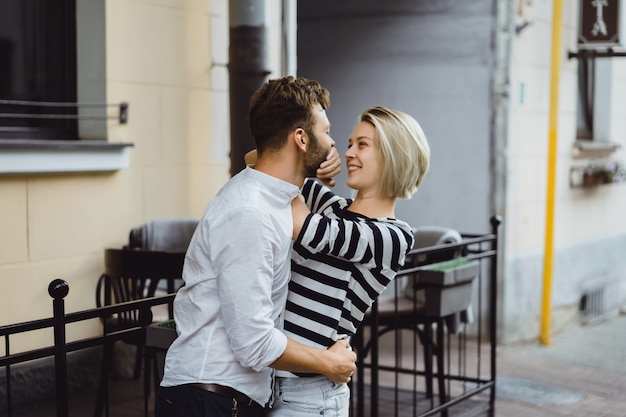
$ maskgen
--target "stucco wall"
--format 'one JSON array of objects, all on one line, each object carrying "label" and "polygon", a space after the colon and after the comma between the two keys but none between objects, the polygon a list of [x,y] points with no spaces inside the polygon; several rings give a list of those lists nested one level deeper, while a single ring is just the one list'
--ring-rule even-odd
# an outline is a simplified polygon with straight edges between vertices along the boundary
[{"label": "stucco wall", "polygon": [[[519,2],[515,9],[515,23],[531,23],[513,39],[508,157],[506,243],[507,262],[503,284],[503,339],[509,341],[538,337],[544,274],[543,264],[545,247],[547,190],[548,140],[552,15],[552,2],[530,1]],[[564,2],[562,46],[559,54],[560,63],[558,109],[555,208],[553,228],[554,240],[551,309],[553,313],[552,327],[555,332],[576,318],[577,305],[588,282],[603,277],[625,283],[626,262],[625,257],[626,218],[623,214],[626,200],[626,184],[610,184],[591,189],[571,188],[569,182],[569,168],[590,161],[589,157],[575,158],[572,151],[576,136],[577,86],[577,59],[568,59],[567,51],[577,51],[578,2]],[[610,140],[625,147],[626,123],[621,115],[626,111],[625,90],[626,63],[622,57],[609,60],[612,70],[613,92],[623,92],[606,98],[611,100]],[[625,299],[622,284],[612,288],[618,299]],[[624,162],[624,151],[620,150],[609,157]],[[562,317],[559,310],[567,310],[571,313]]]},{"label": "stucco wall", "polygon": [[[69,282],[70,292],[66,299],[66,311],[74,311],[95,307],[95,285],[102,271],[104,248],[119,247],[126,243],[130,229],[156,218],[173,217],[200,217],[209,201],[229,178],[228,51],[228,0],[223,0],[108,0],[99,22],[105,25],[106,65],[106,100],[113,103],[124,101],[129,102],[129,122],[123,126],[111,121],[107,127],[109,142],[134,142],[130,155],[130,167],[113,173],[0,176],[0,290],[0,325],[52,316],[51,300],[47,293],[48,282],[58,277]],[[280,72],[280,11],[273,2],[268,2],[268,27],[271,56],[269,62],[273,76]],[[12,339],[12,351],[51,344],[51,331]],[[98,322],[69,327],[68,339],[83,337],[100,329]]]}]

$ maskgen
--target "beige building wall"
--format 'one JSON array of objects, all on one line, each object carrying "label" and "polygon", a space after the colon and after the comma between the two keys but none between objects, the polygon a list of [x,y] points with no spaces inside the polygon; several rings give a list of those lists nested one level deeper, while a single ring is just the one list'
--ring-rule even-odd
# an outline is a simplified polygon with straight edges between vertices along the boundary
[{"label": "beige building wall", "polygon": [[[516,340],[538,337],[543,283],[543,257],[545,248],[550,90],[550,75],[553,2],[539,1],[517,1],[515,8],[514,24],[531,23],[512,39],[512,51],[509,122],[505,248],[507,263],[504,274],[506,294],[502,302],[508,329],[505,334]],[[577,50],[578,2],[564,1],[562,43],[560,54],[557,141],[555,210],[553,228],[555,250],[552,292],[553,329],[558,330],[577,313],[577,303],[586,282],[609,274],[617,280],[624,280],[623,272],[611,251],[626,240],[626,218],[623,214],[626,201],[626,183],[604,185],[590,189],[570,187],[570,168],[594,160],[598,155],[574,156],[574,146],[576,139],[578,88],[578,59],[568,59],[567,52]],[[626,110],[625,93],[626,63],[622,57],[605,60],[612,68],[611,83],[616,94],[606,99],[612,101],[610,122],[611,140],[622,147],[607,157],[625,162],[626,124],[622,116]],[[623,298],[623,290],[616,295]],[[566,316],[558,314],[562,308]],[[610,271],[610,265],[619,269]]]},{"label": "beige building wall", "polygon": [[[109,247],[120,247],[126,243],[130,229],[157,218],[172,217],[201,217],[206,205],[229,177],[228,50],[228,0],[107,0],[105,12],[106,34],[106,85],[107,103],[129,102],[129,122],[123,125],[112,122],[108,124],[108,141],[132,143],[129,168],[110,173],[89,173],[0,176],[0,325],[50,317],[52,313],[51,299],[47,293],[48,284],[57,277],[69,282],[70,291],[66,299],[66,311],[71,312],[95,307],[95,286],[103,268],[103,251]],[[279,2],[267,2],[272,4],[268,13],[272,76],[280,76],[280,17]],[[51,344],[53,333],[45,331],[12,339],[12,352]],[[99,322],[69,326],[68,339],[83,338],[100,330]]]}]

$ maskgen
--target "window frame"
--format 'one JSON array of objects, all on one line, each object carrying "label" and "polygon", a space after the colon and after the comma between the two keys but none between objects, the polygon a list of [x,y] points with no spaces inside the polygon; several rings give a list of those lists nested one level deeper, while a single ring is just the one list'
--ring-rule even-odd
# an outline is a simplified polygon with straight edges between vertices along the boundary
[{"label": "window frame", "polygon": [[[33,134],[16,135],[12,139],[0,138],[0,175],[14,175],[52,173],[99,172],[109,172],[127,168],[130,164],[129,149],[134,147],[134,143],[114,143],[107,141],[107,119],[119,118],[107,116],[111,105],[106,105],[106,69],[105,2],[88,0],[61,0],[72,6],[63,12],[70,13],[75,23],[65,33],[65,43],[74,44],[73,51],[75,63],[73,70],[64,75],[72,80],[70,84],[73,91],[72,103],[92,103],[86,106],[79,106],[73,110],[77,118],[72,119],[76,130],[59,139],[43,139]],[[122,104],[128,107],[127,103],[120,103],[119,123],[126,123],[122,119]]]}]

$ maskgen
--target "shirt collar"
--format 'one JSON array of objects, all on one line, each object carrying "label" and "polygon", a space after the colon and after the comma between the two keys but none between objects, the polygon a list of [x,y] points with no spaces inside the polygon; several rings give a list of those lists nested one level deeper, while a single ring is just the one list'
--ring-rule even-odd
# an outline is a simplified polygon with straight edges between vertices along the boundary
[{"label": "shirt collar", "polygon": [[254,169],[253,166],[247,166],[244,170],[244,175],[245,175],[263,184],[268,190],[272,190],[272,193],[284,195],[287,200],[289,201],[293,200],[297,195],[299,191],[299,187],[288,182]]}]

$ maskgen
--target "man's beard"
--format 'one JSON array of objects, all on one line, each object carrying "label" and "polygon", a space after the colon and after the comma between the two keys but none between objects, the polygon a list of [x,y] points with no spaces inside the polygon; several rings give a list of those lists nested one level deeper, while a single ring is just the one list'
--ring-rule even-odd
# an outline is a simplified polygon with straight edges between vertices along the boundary
[{"label": "man's beard", "polygon": [[313,133],[307,132],[310,139],[309,143],[309,147],[307,151],[304,156],[304,163],[305,175],[308,177],[316,177],[316,172],[322,162],[325,161],[330,149],[325,149],[316,138]]}]

